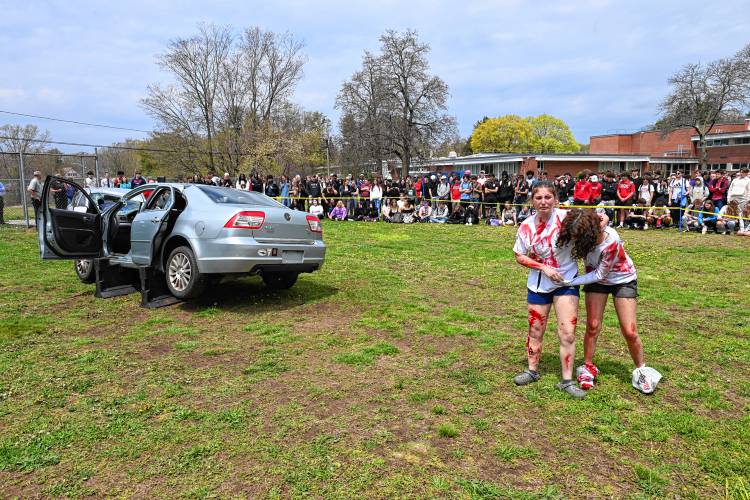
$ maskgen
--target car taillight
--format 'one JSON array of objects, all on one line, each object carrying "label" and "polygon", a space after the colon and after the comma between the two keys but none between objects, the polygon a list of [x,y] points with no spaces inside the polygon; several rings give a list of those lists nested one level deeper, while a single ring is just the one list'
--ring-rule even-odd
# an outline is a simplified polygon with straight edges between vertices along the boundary
[{"label": "car taillight", "polygon": [[258,211],[243,211],[236,214],[225,224],[224,228],[245,229],[258,229],[262,227],[265,219],[265,213]]},{"label": "car taillight", "polygon": [[315,232],[322,233],[322,226],[320,220],[315,216],[311,215],[307,215],[306,217],[309,228],[312,232]]}]

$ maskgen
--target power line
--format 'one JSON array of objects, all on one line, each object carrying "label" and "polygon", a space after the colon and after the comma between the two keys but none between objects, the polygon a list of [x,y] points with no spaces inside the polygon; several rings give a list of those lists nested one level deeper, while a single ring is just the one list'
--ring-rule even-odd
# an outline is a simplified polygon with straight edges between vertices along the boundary
[{"label": "power line", "polygon": [[69,123],[73,124],[117,130],[138,132],[145,133],[152,133],[153,131],[121,127],[108,125],[76,121],[45,116],[22,113],[15,112],[4,110],[0,110],[0,113],[18,116],[20,116],[41,119],[65,123]]},{"label": "power line", "polygon": [[[112,145],[108,145],[81,143],[60,141],[35,139],[29,139],[20,137],[4,136],[0,135],[0,140],[11,140],[37,143],[63,145],[81,147],[100,148],[104,148],[135,151],[155,152],[164,153],[193,154],[213,154],[220,155],[225,153],[218,151],[208,152],[210,151],[189,151],[139,147]],[[235,156],[253,156],[248,153],[236,153]]]}]

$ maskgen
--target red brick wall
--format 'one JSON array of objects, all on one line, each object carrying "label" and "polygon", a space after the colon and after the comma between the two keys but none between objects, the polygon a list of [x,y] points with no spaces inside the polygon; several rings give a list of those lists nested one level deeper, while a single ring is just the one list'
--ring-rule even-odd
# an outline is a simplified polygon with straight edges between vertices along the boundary
[{"label": "red brick wall", "polygon": [[[696,132],[691,128],[683,128],[674,131],[664,136],[659,131],[641,132],[630,134],[595,136],[590,137],[590,154],[646,154],[654,156],[662,156],[666,153],[673,153],[680,148],[686,152],[684,156],[696,156],[697,152],[691,138]],[[720,124],[715,126],[711,132],[712,134],[719,133],[735,132],[747,130],[746,125],[742,124]]]},{"label": "red brick wall", "polygon": [[736,145],[732,146],[708,147],[708,163],[748,163],[750,160],[750,145]]}]

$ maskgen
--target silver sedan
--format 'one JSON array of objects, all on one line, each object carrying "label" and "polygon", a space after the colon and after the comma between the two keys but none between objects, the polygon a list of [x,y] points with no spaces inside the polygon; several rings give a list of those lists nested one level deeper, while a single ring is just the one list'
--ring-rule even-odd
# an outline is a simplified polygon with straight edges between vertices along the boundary
[{"label": "silver sedan", "polygon": [[[188,184],[147,184],[126,192],[117,202],[102,209],[87,191],[76,184],[62,178],[48,177],[44,187],[38,232],[40,251],[43,259],[75,259],[78,278],[85,282],[104,280],[105,269],[117,268],[146,271],[160,275],[172,295],[180,299],[200,296],[210,278],[228,275],[259,274],[268,287],[284,289],[293,286],[300,273],[311,272],[322,268],[326,248],[323,242],[321,222],[315,216],[288,208],[262,194],[212,186]],[[76,191],[74,198],[79,200],[78,205],[62,209],[56,208],[49,186],[60,182],[71,185]]]}]

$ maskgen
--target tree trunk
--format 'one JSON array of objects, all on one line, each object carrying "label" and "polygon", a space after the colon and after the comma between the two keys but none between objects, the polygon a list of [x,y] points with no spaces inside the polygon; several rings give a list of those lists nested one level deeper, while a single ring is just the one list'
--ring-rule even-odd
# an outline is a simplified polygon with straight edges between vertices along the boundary
[{"label": "tree trunk", "polygon": [[699,140],[700,162],[700,168],[704,173],[707,169],[707,154],[706,145],[705,134],[699,134]]}]

